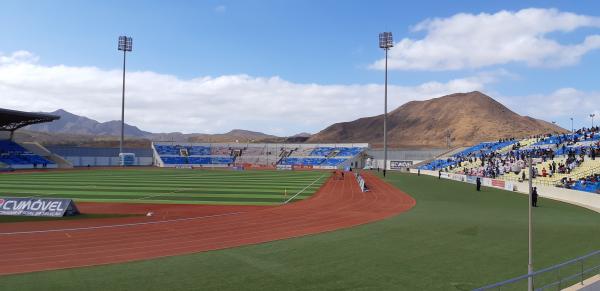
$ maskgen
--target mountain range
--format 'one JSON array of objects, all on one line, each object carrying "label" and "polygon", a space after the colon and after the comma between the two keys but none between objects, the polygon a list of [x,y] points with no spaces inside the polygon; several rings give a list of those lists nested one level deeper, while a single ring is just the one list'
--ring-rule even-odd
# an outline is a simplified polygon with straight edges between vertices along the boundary
[{"label": "mountain range", "polygon": [[[511,137],[522,137],[540,134],[566,132],[566,130],[548,122],[517,114],[492,98],[478,91],[466,93],[458,93],[423,101],[411,101],[388,113],[388,146],[405,148],[465,146],[484,141],[488,141]],[[315,134],[303,133],[290,137],[279,137],[258,132],[239,129],[220,134],[206,134],[196,133],[186,134],[178,132],[166,133],[152,133],[131,125],[125,124],[125,134],[129,140],[145,140],[142,144],[148,144],[150,140],[189,142],[309,142],[313,143],[336,142],[365,142],[380,148],[383,140],[383,114],[334,124]],[[57,121],[33,125],[26,128],[27,132],[34,136],[36,132],[45,133],[44,138],[48,138],[48,133],[66,135],[71,142],[79,137],[95,136],[94,140],[101,140],[103,145],[107,143],[113,144],[116,136],[120,136],[120,121],[101,122],[60,109],[49,113],[62,117]]]},{"label": "mountain range", "polygon": [[[121,125],[120,121],[115,120],[106,122],[101,122],[82,116],[74,114],[62,109],[46,113],[50,114],[60,116],[60,119],[52,122],[37,124],[26,127],[26,130],[30,131],[48,133],[57,133],[73,135],[86,135],[110,137],[111,136],[120,136]],[[146,139],[156,141],[200,142],[227,142],[244,141],[242,142],[270,139],[279,139],[279,137],[258,132],[239,129],[235,129],[226,133],[218,134],[208,134],[196,133],[186,134],[178,132],[164,133],[153,133],[139,129],[138,127],[125,123],[124,130],[124,135],[130,139]]]},{"label": "mountain range", "polygon": [[[56,133],[62,133],[88,135],[93,135],[120,136],[121,122],[116,120],[101,123],[95,120],[82,116],[76,115],[62,109],[60,109],[53,112],[47,112],[50,114],[60,116],[60,119],[52,122],[36,124],[27,127],[26,129],[33,131]],[[138,127],[125,124],[124,131],[125,135],[132,137],[143,138],[151,136],[152,133],[138,129]]]}]

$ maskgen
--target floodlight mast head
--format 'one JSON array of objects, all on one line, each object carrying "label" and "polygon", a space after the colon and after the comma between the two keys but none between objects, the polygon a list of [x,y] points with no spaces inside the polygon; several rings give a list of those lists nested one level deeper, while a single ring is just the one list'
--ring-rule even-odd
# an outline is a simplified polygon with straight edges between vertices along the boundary
[{"label": "floodlight mast head", "polygon": [[120,51],[124,51],[131,52],[132,50],[132,38],[127,36],[119,36],[118,46],[118,50]]},{"label": "floodlight mast head", "polygon": [[393,40],[392,33],[390,32],[383,32],[379,34],[379,47],[384,49],[385,50],[389,50],[392,46],[393,48]]}]

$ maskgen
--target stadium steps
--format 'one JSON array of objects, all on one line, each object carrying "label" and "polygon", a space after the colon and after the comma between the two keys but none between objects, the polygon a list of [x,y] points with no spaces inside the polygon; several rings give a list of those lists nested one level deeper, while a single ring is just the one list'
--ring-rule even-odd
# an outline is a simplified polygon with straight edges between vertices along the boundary
[{"label": "stadium steps", "polygon": [[413,165],[411,168],[415,168],[415,169],[423,165],[429,164],[431,162],[435,160],[442,159],[446,159],[454,155],[463,151],[469,147],[458,147],[451,149],[448,151],[444,152],[441,154],[432,158]]},{"label": "stadium steps", "polygon": [[60,156],[51,152],[39,143],[35,142],[23,142],[19,144],[29,151],[46,159],[55,163],[60,168],[73,168],[72,163]]},{"label": "stadium steps", "polygon": [[452,149],[444,153],[443,153],[436,158],[448,158],[454,156],[454,155],[459,153],[465,150],[470,147],[459,147]]}]

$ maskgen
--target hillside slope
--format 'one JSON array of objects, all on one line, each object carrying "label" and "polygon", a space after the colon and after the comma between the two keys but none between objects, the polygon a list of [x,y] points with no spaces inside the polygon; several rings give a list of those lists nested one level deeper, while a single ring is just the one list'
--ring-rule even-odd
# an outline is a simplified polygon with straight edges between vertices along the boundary
[{"label": "hillside slope", "polygon": [[[483,141],[488,141],[511,137],[521,137],[543,133],[558,132],[566,132],[561,128],[548,122],[517,114],[485,94],[476,92],[453,94],[425,101],[411,101],[399,107],[388,114],[388,145],[395,147],[444,147],[449,133],[453,146],[467,146]],[[307,142],[368,142],[376,146],[381,146],[383,138],[383,115],[358,119],[354,121],[333,124],[310,138]]]}]

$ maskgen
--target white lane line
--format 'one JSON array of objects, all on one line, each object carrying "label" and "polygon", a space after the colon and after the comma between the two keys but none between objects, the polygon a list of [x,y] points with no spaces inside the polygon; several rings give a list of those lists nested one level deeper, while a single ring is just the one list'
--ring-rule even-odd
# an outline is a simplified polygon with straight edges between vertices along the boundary
[{"label": "white lane line", "polygon": [[283,204],[287,204],[289,202],[297,196],[306,190],[306,189],[314,184],[326,175],[326,173],[325,173],[322,175],[310,184],[304,188],[294,195],[284,202],[283,203]]},{"label": "white lane line", "polygon": [[175,222],[203,219],[219,217],[238,215],[246,212],[231,212],[233,213],[228,213],[211,215],[194,217],[165,220],[158,221],[144,222],[121,224],[110,225],[94,226],[86,227],[70,228],[56,229],[42,230],[30,231],[8,232],[0,233],[0,235],[12,235],[25,234],[46,233],[68,231],[76,231],[97,229],[110,228],[126,227],[133,226],[148,225]]}]

